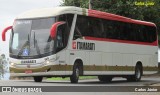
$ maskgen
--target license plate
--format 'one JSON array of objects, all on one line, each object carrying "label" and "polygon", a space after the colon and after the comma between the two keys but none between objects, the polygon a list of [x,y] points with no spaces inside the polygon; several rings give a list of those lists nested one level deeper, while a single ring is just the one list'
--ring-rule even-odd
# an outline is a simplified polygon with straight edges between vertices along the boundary
[{"label": "license plate", "polygon": [[32,73],[32,70],[26,70],[25,73],[27,74]]}]

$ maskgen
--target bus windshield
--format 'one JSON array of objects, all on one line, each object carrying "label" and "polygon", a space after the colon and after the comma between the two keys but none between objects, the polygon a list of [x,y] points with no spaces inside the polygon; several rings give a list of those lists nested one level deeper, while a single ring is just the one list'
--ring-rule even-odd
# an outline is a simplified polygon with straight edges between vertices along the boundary
[{"label": "bus windshield", "polygon": [[10,55],[20,57],[24,57],[29,58],[27,57],[33,58],[31,57],[35,58],[37,55],[38,59],[40,56],[47,56],[53,53],[54,49],[54,41],[50,36],[50,29],[53,23],[55,23],[55,18],[40,18],[42,19],[38,19],[22,20],[16,20],[13,26],[12,35],[10,41]]}]

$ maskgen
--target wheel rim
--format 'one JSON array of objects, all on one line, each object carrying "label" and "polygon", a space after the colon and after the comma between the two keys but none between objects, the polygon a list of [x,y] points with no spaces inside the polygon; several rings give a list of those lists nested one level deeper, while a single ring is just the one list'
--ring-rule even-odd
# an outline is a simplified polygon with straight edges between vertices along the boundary
[{"label": "wheel rim", "polygon": [[141,74],[139,67],[136,71],[136,78],[139,79],[140,79],[141,75]]},{"label": "wheel rim", "polygon": [[77,80],[79,77],[79,70],[80,69],[76,68],[76,73],[75,71],[76,75]]}]

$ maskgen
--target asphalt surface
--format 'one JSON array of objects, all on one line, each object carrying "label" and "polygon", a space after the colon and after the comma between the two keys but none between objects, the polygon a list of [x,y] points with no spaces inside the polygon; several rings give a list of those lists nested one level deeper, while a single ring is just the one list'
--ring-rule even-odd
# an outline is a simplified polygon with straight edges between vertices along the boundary
[{"label": "asphalt surface", "polygon": [[111,81],[113,82],[105,83],[101,82],[97,79],[91,79],[83,80],[79,80],[79,83],[77,84],[73,84],[69,82],[71,81],[67,80],[59,80],[61,81],[55,80],[43,80],[42,82],[38,83],[33,81],[35,80],[0,80],[0,85],[3,86],[146,86],[155,84],[159,84],[160,82],[160,77],[142,77],[141,81],[139,82],[129,82],[124,78],[115,78]]},{"label": "asphalt surface", "polygon": [[[157,77],[149,76],[151,77],[142,77],[142,80],[139,82],[127,82],[127,80],[123,78],[114,78],[112,82],[108,83],[103,83],[98,81],[100,80],[96,79],[80,80],[78,84],[71,84],[69,80],[64,80],[60,81],[54,80],[55,81],[49,80],[43,80],[43,81],[39,83],[35,82],[32,80],[1,80],[0,82],[0,86],[58,86],[62,87],[61,86],[69,87],[73,86],[73,87],[77,86],[81,87],[88,86],[96,87],[93,89],[98,88],[101,86],[108,87],[108,88],[112,86],[119,86],[118,90],[120,90],[128,89],[130,89],[126,87],[129,86],[141,86],[139,87],[148,86],[152,86],[157,85],[155,86],[160,86],[160,77],[155,76]],[[73,91],[68,92],[64,92],[58,91],[60,92],[54,92],[54,95],[100,95],[98,94],[105,95],[137,95],[160,95],[160,92],[133,92],[135,91],[129,92],[113,92],[115,91],[109,92],[95,92],[97,91],[91,92],[71,92]],[[40,93],[17,93],[13,92],[15,93],[0,93],[0,95],[47,95],[53,95],[53,93],[51,94],[50,92]],[[61,88],[57,88],[59,89]],[[61,90],[63,90],[62,88]]]}]

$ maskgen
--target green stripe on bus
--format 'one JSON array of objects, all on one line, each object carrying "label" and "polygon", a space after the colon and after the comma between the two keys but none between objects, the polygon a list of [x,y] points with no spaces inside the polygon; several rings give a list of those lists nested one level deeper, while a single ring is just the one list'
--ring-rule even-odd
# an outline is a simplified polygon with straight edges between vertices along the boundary
[{"label": "green stripe on bus", "polygon": [[[10,71],[12,72],[12,71],[16,73],[23,73],[27,70],[32,70],[32,72],[46,72],[47,70],[50,71],[72,71],[73,69],[73,65],[55,65],[51,66],[47,66],[39,68],[24,68],[18,69],[20,68],[14,68],[10,67]],[[85,65],[84,67],[83,65],[83,70],[86,71],[134,71],[135,69],[135,67],[133,66],[103,66],[89,65]],[[158,67],[143,67],[143,71],[158,71]]]},{"label": "green stripe on bus", "polygon": [[87,71],[133,71],[134,69],[134,67],[130,66],[84,66],[84,70]]},{"label": "green stripe on bus", "polygon": [[21,73],[25,73],[25,71],[30,70],[32,70],[32,72],[44,72],[50,68],[50,66],[43,66],[45,67],[35,68],[14,68],[10,67],[10,72]]}]

